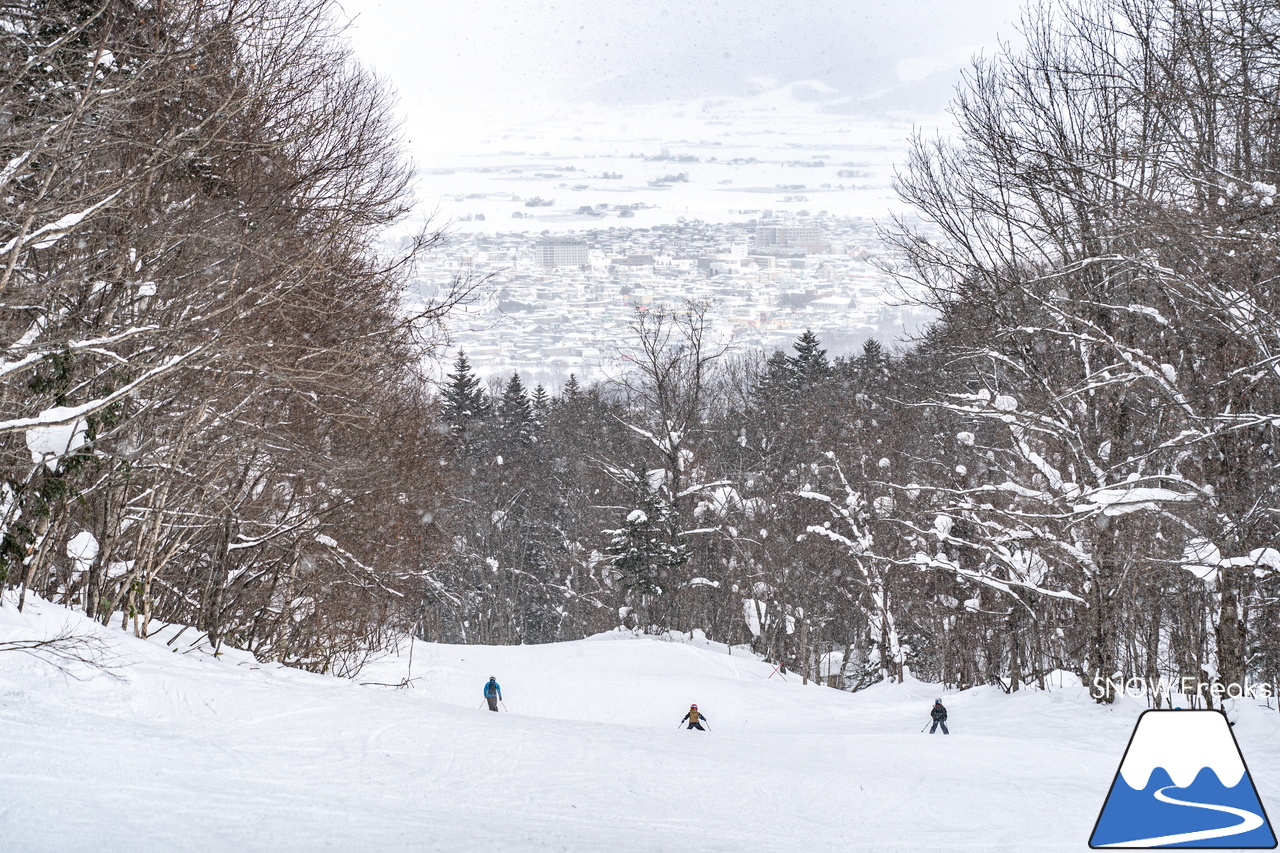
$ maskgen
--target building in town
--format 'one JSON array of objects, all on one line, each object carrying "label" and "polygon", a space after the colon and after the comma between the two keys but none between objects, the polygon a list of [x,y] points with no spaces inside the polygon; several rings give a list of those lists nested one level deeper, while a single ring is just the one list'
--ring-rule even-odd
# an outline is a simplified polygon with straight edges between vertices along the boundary
[{"label": "building in town", "polygon": [[827,236],[821,227],[811,224],[798,224],[787,224],[757,225],[755,229],[755,253],[763,255],[812,253],[818,254],[829,252],[830,248]]},{"label": "building in town", "polygon": [[582,241],[564,238],[549,238],[541,241],[534,248],[535,263],[547,269],[572,266],[582,267],[588,263],[588,244]]}]

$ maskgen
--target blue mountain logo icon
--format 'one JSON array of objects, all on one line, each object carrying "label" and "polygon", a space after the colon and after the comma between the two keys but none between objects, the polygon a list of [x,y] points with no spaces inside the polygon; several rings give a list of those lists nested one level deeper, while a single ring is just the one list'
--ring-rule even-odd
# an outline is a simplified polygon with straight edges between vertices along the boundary
[{"label": "blue mountain logo icon", "polygon": [[1097,821],[1089,844],[1090,848],[1198,848],[1273,849],[1278,844],[1225,714],[1218,711],[1196,710],[1150,710],[1141,714]]}]

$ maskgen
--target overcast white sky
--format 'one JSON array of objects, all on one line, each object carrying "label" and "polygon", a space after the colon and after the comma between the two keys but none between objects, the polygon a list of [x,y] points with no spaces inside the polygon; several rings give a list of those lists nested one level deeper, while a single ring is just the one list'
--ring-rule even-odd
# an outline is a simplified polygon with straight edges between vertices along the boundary
[{"label": "overcast white sky", "polygon": [[552,109],[563,103],[621,106],[744,96],[799,81],[818,81],[803,90],[838,107],[868,103],[937,112],[961,64],[977,50],[991,50],[999,37],[1012,37],[1018,6],[1017,0],[837,0],[824,5],[805,0],[641,0],[340,0],[354,23],[349,33],[359,57],[394,82],[412,131],[445,124],[466,111],[521,107]]}]

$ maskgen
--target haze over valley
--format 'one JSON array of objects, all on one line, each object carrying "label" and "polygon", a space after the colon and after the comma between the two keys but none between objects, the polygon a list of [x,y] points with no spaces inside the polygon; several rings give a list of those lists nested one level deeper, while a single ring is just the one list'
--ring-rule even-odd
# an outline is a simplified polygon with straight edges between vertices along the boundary
[{"label": "haze over valley", "polygon": [[[604,16],[588,3],[498,3],[481,10],[434,9],[431,15],[389,0],[344,3],[353,21],[349,34],[358,53],[398,88],[408,149],[418,162],[418,213],[401,227],[445,227],[449,241],[429,258],[411,297],[434,295],[456,275],[489,276],[468,305],[448,318],[449,357],[464,350],[482,375],[493,379],[513,372],[549,383],[610,374],[636,305],[709,298],[719,335],[736,350],[784,348],[808,327],[837,355],[852,352],[869,338],[905,343],[928,317],[875,264],[884,259],[876,225],[906,210],[891,186],[913,133],[947,133],[945,106],[963,63],[1013,33],[1013,5],[910,3],[893,10],[816,9],[800,4],[714,4],[697,10],[666,2]],[[758,225],[816,225],[826,245],[786,251],[771,267],[761,262],[754,234]],[[535,259],[537,244],[551,240],[583,241],[591,252],[587,263],[551,267]],[[635,258],[653,254],[652,267]]]}]

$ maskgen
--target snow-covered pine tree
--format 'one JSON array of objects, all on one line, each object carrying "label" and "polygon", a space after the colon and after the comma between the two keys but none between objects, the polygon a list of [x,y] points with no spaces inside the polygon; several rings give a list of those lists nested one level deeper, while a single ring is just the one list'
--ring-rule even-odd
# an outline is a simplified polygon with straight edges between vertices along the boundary
[{"label": "snow-covered pine tree", "polygon": [[489,400],[465,353],[461,351],[455,360],[453,372],[447,374],[448,382],[442,395],[442,407],[447,419],[453,422],[461,422],[467,419],[484,417],[489,412]]},{"label": "snow-covered pine tree", "polygon": [[468,448],[473,444],[480,426],[486,421],[491,413],[491,402],[480,379],[476,375],[464,352],[460,352],[455,360],[453,371],[446,376],[448,381],[441,394],[441,409],[445,422],[449,424],[454,435]]},{"label": "snow-covered pine tree", "polygon": [[544,386],[540,382],[535,388],[530,400],[532,409],[532,414],[536,425],[540,428],[546,424],[547,418],[551,403],[550,398]]},{"label": "snow-covered pine tree", "polygon": [[820,346],[820,340],[812,330],[806,330],[793,345],[796,355],[788,357],[787,362],[792,372],[793,380],[798,387],[812,387],[831,375],[831,366],[826,355],[827,351]]},{"label": "snow-covered pine tree", "polygon": [[523,447],[533,443],[536,427],[533,407],[517,371],[513,373],[505,387],[497,408],[497,425],[501,433],[503,446],[508,449]]},{"label": "snow-covered pine tree", "polygon": [[871,378],[884,371],[887,364],[887,358],[882,346],[878,340],[871,338],[864,342],[862,354],[857,358],[858,366],[866,381],[871,381]]},{"label": "snow-covered pine tree", "polygon": [[670,584],[674,571],[689,560],[689,550],[674,533],[671,495],[665,483],[641,466],[615,471],[615,477],[629,488],[632,508],[628,512],[621,527],[603,532],[610,540],[604,551],[623,585],[629,591],[639,628],[648,628],[654,614],[650,607],[653,597],[661,595]]},{"label": "snow-covered pine tree", "polygon": [[562,390],[561,397],[565,400],[571,400],[576,398],[582,393],[580,385],[576,375],[571,373]]},{"label": "snow-covered pine tree", "polygon": [[773,352],[768,359],[758,381],[752,391],[753,395],[761,406],[771,408],[785,406],[793,399],[795,390],[794,373],[790,360],[784,351],[778,349]]}]

